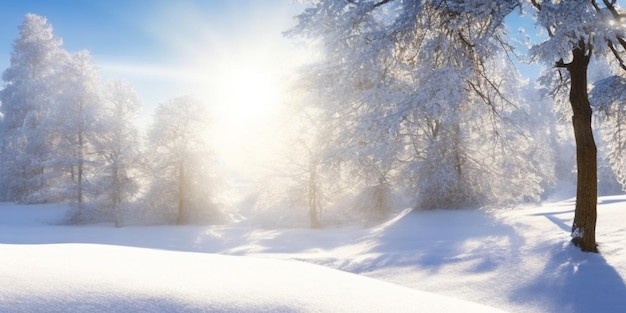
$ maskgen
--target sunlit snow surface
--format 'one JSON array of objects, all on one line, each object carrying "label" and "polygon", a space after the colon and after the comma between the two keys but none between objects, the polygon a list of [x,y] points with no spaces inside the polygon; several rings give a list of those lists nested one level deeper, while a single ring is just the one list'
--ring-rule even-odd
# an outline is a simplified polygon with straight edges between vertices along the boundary
[{"label": "sunlit snow surface", "polygon": [[0,247],[3,256],[0,273],[2,279],[0,311],[5,312],[96,312],[136,312],[140,311],[163,312],[392,312],[486,312],[488,308],[443,296],[421,292],[408,288],[356,275],[301,262],[159,250],[90,244],[59,244],[55,245],[6,245]]},{"label": "sunlit snow surface", "polygon": [[63,214],[63,208],[56,206],[20,206],[9,204],[0,205],[0,312],[90,312],[94,311],[151,312],[443,312],[496,312],[480,304],[511,312],[626,312],[626,252],[626,196],[600,198],[597,235],[602,255],[585,254],[568,244],[574,202],[570,200],[538,206],[493,211],[475,210],[403,212],[383,224],[370,228],[352,227],[316,230],[302,229],[256,229],[241,225],[201,227],[197,226],[127,227],[116,229],[110,225],[64,226],[55,224]]}]

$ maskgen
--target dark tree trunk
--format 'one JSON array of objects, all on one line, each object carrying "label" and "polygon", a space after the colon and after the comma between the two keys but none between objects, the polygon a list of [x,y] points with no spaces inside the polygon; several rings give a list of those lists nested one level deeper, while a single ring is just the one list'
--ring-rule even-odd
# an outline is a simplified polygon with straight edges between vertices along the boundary
[{"label": "dark tree trunk", "polygon": [[569,71],[571,78],[570,101],[573,112],[572,118],[576,144],[577,170],[577,187],[575,215],[572,227],[572,242],[584,252],[597,252],[597,245],[595,237],[595,233],[597,214],[597,152],[592,130],[592,111],[588,97],[587,84],[587,71],[590,55],[581,40],[578,47],[573,50],[573,60],[568,64],[559,63]]}]

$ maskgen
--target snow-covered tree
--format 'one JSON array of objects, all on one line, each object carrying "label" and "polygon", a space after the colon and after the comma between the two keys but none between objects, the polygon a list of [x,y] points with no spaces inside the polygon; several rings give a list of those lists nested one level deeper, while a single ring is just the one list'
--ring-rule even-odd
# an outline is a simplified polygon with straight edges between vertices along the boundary
[{"label": "snow-covered tree", "polygon": [[102,176],[99,187],[106,195],[105,205],[111,208],[115,225],[119,227],[122,223],[122,207],[139,191],[139,174],[143,161],[140,148],[139,132],[134,123],[140,112],[142,104],[132,85],[127,82],[119,80],[111,80],[106,83],[103,95],[104,115],[103,117],[105,136],[99,140],[98,149],[103,159],[104,165],[100,172]]},{"label": "snow-covered tree", "polygon": [[149,158],[152,168],[152,181],[146,199],[152,209],[162,213],[164,221],[178,224],[193,223],[216,222],[219,217],[214,201],[214,173],[212,152],[209,147],[208,137],[210,120],[206,106],[198,99],[192,96],[183,96],[171,99],[159,105],[155,112],[153,124],[149,132]]},{"label": "snow-covered tree", "polygon": [[602,80],[595,82],[594,86],[590,94],[591,102],[596,105],[595,109],[597,109],[601,116],[602,122],[600,129],[602,137],[607,144],[607,156],[609,164],[615,173],[618,180],[625,189],[626,187],[626,78],[619,76],[610,76]]},{"label": "snow-covered tree", "polygon": [[[343,101],[346,105],[374,113],[379,119],[364,119],[365,129],[381,129],[394,135],[400,133],[401,123],[384,124],[385,121],[404,120],[429,126],[439,134],[443,130],[449,133],[443,146],[450,155],[444,159],[452,180],[464,177],[457,164],[468,164],[462,152],[475,151],[474,147],[454,152],[456,148],[471,143],[463,134],[469,125],[460,124],[456,116],[468,116],[480,102],[494,108],[492,116],[500,118],[501,105],[516,104],[502,92],[497,77],[506,77],[506,73],[489,73],[485,67],[490,59],[502,57],[509,49],[504,19],[517,8],[534,7],[538,24],[546,30],[545,40],[534,45],[531,51],[533,61],[539,61],[558,69],[551,78],[544,75],[540,84],[558,91],[558,87],[569,89],[569,102],[572,110],[577,160],[577,193],[576,212],[572,230],[572,241],[584,251],[596,251],[595,232],[597,188],[597,159],[592,127],[592,109],[589,102],[587,72],[592,54],[609,58],[620,70],[620,78],[626,68],[625,15],[616,0],[578,0],[572,1],[550,0],[522,0],[420,1],[370,0],[355,1],[312,1],[312,6],[299,16],[299,24],[294,31],[320,42],[326,55],[332,57],[317,74],[321,81],[331,76],[338,87],[328,98],[335,100],[333,105],[341,105],[341,93],[350,94],[358,87],[361,98],[356,101]],[[494,129],[485,131],[479,128],[473,133],[485,137]],[[398,87],[398,82],[405,83],[410,88],[390,88],[391,84]],[[557,100],[557,107],[564,103],[564,97]],[[443,79],[425,79],[434,74]],[[413,117],[417,111],[422,119]],[[472,110],[462,110],[467,106]]]},{"label": "snow-covered tree", "polygon": [[[572,227],[572,242],[584,251],[597,251],[595,233],[597,214],[597,188],[598,184],[597,151],[592,125],[593,112],[588,93],[588,68],[593,55],[609,58],[609,63],[615,63],[622,75],[626,69],[626,27],[624,23],[626,17],[616,0],[605,0],[601,2],[593,0],[561,1],[546,1],[530,0],[536,10],[537,22],[547,31],[547,39],[532,48],[533,58],[557,69],[546,73],[542,81],[546,87],[555,90],[562,88],[569,89],[569,101],[576,144],[577,174],[577,189],[575,215]],[[611,107],[610,102],[598,97],[597,106]],[[602,88],[616,83],[619,79],[599,83]],[[621,129],[617,126],[610,133],[619,134]],[[556,102],[565,103],[565,97],[559,97]]]},{"label": "snow-covered tree", "polygon": [[41,195],[48,184],[49,170],[46,166],[51,147],[45,121],[48,117],[58,95],[58,79],[57,75],[59,68],[65,61],[67,54],[62,48],[62,40],[54,35],[52,28],[46,18],[32,14],[27,14],[19,28],[19,37],[14,41],[9,68],[3,72],[4,87],[0,93],[0,98],[3,117],[1,125],[2,139],[2,159],[3,163],[2,184],[5,189],[4,198],[12,201],[29,202],[38,202],[48,200]]},{"label": "snow-covered tree", "polygon": [[271,216],[273,226],[280,225],[294,226],[307,224],[312,228],[319,228],[331,221],[325,216],[332,215],[328,210],[332,203],[339,187],[343,183],[341,175],[333,165],[333,161],[328,154],[332,143],[333,129],[329,124],[320,122],[320,112],[310,107],[293,105],[281,122],[282,142],[283,146],[276,150],[281,151],[277,156],[273,166],[269,166],[261,181],[255,205],[257,216],[252,218],[258,219],[260,215]]},{"label": "snow-covered tree", "polygon": [[540,162],[526,162],[535,146],[529,138],[530,128],[521,127],[529,117],[526,111],[529,104],[519,99],[520,80],[511,64],[502,61],[511,48],[505,44],[507,34],[503,19],[520,4],[516,1],[338,1],[312,1],[312,6],[298,17],[299,23],[290,33],[296,37],[309,39],[320,46],[324,55],[321,62],[304,70],[311,91],[320,95],[319,107],[332,117],[343,120],[341,133],[334,145],[343,152],[336,154],[349,165],[366,185],[394,182],[398,187],[412,183],[417,206],[421,208],[447,207],[451,208],[535,199],[541,194],[544,177],[536,166]]},{"label": "snow-covered tree", "polygon": [[102,114],[102,105],[99,90],[99,76],[87,51],[81,51],[72,55],[62,68],[57,75],[61,81],[61,93],[47,121],[50,137],[54,139],[55,145],[48,161],[52,170],[58,176],[54,177],[63,189],[55,192],[61,193],[75,205],[73,221],[80,222],[85,221],[85,204],[96,197],[96,191],[92,183],[97,179],[97,170],[102,164],[97,157],[97,141],[103,132],[100,121]]}]

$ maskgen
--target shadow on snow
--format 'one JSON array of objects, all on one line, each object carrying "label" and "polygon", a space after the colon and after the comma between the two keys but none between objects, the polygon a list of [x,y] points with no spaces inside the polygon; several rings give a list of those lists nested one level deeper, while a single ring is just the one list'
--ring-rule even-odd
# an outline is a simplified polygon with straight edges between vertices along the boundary
[{"label": "shadow on snow", "polygon": [[468,272],[480,273],[493,271],[501,265],[519,257],[518,250],[524,243],[524,239],[515,232],[513,228],[498,221],[491,213],[481,210],[436,210],[434,211],[406,211],[396,218],[373,229],[363,240],[370,242],[371,248],[366,252],[369,257],[363,260],[346,260],[340,269],[358,273],[369,272],[383,267],[392,266],[401,267],[405,266],[416,267],[434,274],[447,265],[462,264]]},{"label": "shadow on snow", "polygon": [[551,256],[540,274],[536,278],[512,293],[511,300],[520,303],[535,303],[544,307],[546,312],[560,312],[577,313],[602,311],[603,312],[623,312],[626,308],[626,286],[623,279],[615,269],[607,263],[603,256],[598,254],[583,253],[577,248],[570,244],[556,244],[549,248],[547,253]]}]

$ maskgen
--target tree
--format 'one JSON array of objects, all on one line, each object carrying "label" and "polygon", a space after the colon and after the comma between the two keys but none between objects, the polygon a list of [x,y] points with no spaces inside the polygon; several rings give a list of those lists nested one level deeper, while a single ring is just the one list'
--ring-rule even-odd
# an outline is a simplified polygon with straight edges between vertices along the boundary
[{"label": "tree", "polygon": [[167,101],[159,105],[155,112],[153,124],[149,132],[149,145],[151,153],[152,174],[153,179],[146,199],[155,210],[163,210],[165,219],[180,224],[192,222],[196,223],[209,221],[214,222],[218,217],[218,213],[212,201],[212,179],[211,174],[212,158],[207,139],[209,131],[209,117],[205,105],[199,100],[192,96],[182,96]]},{"label": "tree", "polygon": [[62,40],[54,35],[52,28],[46,18],[32,14],[27,14],[19,28],[19,37],[14,41],[9,68],[3,72],[4,87],[0,93],[3,117],[1,125],[2,138],[3,184],[6,190],[3,198],[13,201],[26,202],[40,202],[48,200],[41,196],[48,183],[47,179],[48,171],[46,164],[51,147],[45,122],[58,96],[57,73],[67,57],[67,53],[61,48]]},{"label": "tree", "polygon": [[[54,143],[53,149],[48,162],[57,182],[64,189],[59,191],[75,205],[75,212],[71,218],[73,222],[82,222],[90,218],[84,216],[87,202],[96,198],[97,192],[93,183],[97,178],[98,172],[95,170],[103,165],[98,158],[97,143],[100,137],[104,132],[101,121],[102,115],[102,103],[99,91],[99,76],[87,51],[81,51],[72,55],[64,65],[57,75],[61,81],[61,92],[47,121],[51,137]],[[68,116],[69,111],[72,115]]]},{"label": "tree", "polygon": [[[376,185],[381,183],[413,184],[417,208],[454,208],[533,199],[538,199],[542,189],[542,176],[536,166],[539,162],[515,162],[531,156],[532,145],[529,140],[530,129],[520,127],[515,123],[529,118],[525,111],[529,104],[515,98],[522,83],[510,63],[501,61],[511,49],[505,42],[507,34],[502,20],[520,4],[515,1],[434,1],[412,2],[390,1],[329,1],[318,1],[298,17],[299,23],[289,34],[317,42],[324,53],[322,61],[303,71],[312,91],[320,95],[319,107],[330,116],[341,120],[341,134],[333,144],[342,151],[341,158],[357,169],[366,185]],[[507,184],[498,184],[502,177],[508,177]]]},{"label": "tree", "polygon": [[[616,1],[603,0],[601,4],[594,0],[582,1],[542,1],[530,0],[537,12],[538,21],[546,30],[549,36],[545,41],[534,46],[532,51],[535,60],[539,60],[558,69],[560,74],[569,86],[569,102],[571,106],[572,120],[576,145],[577,175],[577,186],[575,215],[572,227],[572,242],[584,251],[597,252],[595,233],[597,214],[597,150],[592,128],[592,118],[593,112],[589,98],[587,73],[592,55],[611,58],[625,71],[626,65],[624,61],[626,46],[626,35],[623,23],[626,16],[618,10]],[[565,69],[565,74],[559,69]]]},{"label": "tree", "polygon": [[284,222],[291,226],[307,219],[310,228],[321,228],[327,221],[324,216],[333,200],[337,190],[342,183],[342,177],[333,164],[332,159],[328,156],[330,139],[335,135],[332,128],[327,124],[318,122],[320,112],[305,106],[292,106],[281,126],[281,132],[288,135],[283,138],[280,156],[263,178],[259,197],[256,202],[257,209],[261,211],[269,211],[276,225],[277,216],[280,216],[279,222]]},{"label": "tree", "polygon": [[106,135],[98,143],[100,153],[104,159],[104,165],[102,171],[103,178],[99,189],[105,190],[107,206],[111,207],[116,228],[122,225],[122,206],[133,196],[138,192],[139,184],[138,172],[142,161],[138,129],[134,124],[142,105],[141,101],[131,85],[125,81],[117,80],[111,80],[106,83],[103,97],[104,103],[104,115]]},{"label": "tree", "polygon": [[[466,115],[467,111],[459,110],[470,100],[469,108],[475,108],[479,102],[493,108],[494,116],[498,117],[505,104],[513,104],[500,90],[500,84],[485,68],[489,61],[512,52],[507,40],[504,19],[517,8],[523,8],[526,2],[519,0],[497,1],[483,0],[461,1],[400,1],[388,0],[338,1],[314,1],[313,6],[300,15],[296,32],[322,42],[322,49],[332,58],[323,71],[344,74],[337,82],[339,92],[350,93],[356,85],[362,98],[349,104],[360,109],[373,100],[375,105],[393,110],[370,110],[380,116],[399,116],[403,119],[429,126],[431,131],[419,133],[419,137],[429,138],[445,129],[451,134],[450,141],[443,147],[462,147],[454,143],[467,125],[454,122],[445,126],[443,117],[452,113]],[[592,114],[588,93],[587,71],[592,54],[605,56],[626,71],[624,52],[626,48],[623,13],[615,0],[540,1],[530,0],[529,4],[536,9],[538,23],[547,30],[547,39],[532,48],[533,61],[541,61],[563,71],[559,71],[558,87],[568,85],[577,154],[577,193],[576,210],[572,231],[572,242],[584,251],[596,251],[595,230],[597,191],[597,157],[591,122]],[[453,148],[451,157],[447,157],[448,172],[462,178],[460,166],[451,166],[455,162],[465,165],[467,158],[459,150]],[[415,90],[407,92],[407,101],[393,101],[393,90],[388,83],[396,85],[399,80]],[[400,133],[400,122],[375,128]],[[430,81],[424,78],[435,73],[445,74],[444,79]],[[421,106],[403,106],[410,109],[397,110],[404,103],[419,103]],[[421,119],[412,117],[416,112],[429,118]],[[436,113],[425,116],[421,107]],[[541,81],[544,86],[548,85],[549,79],[544,77]],[[391,100],[379,96],[392,94]],[[434,87],[423,88],[433,81]],[[443,81],[449,87],[441,88]]]}]

